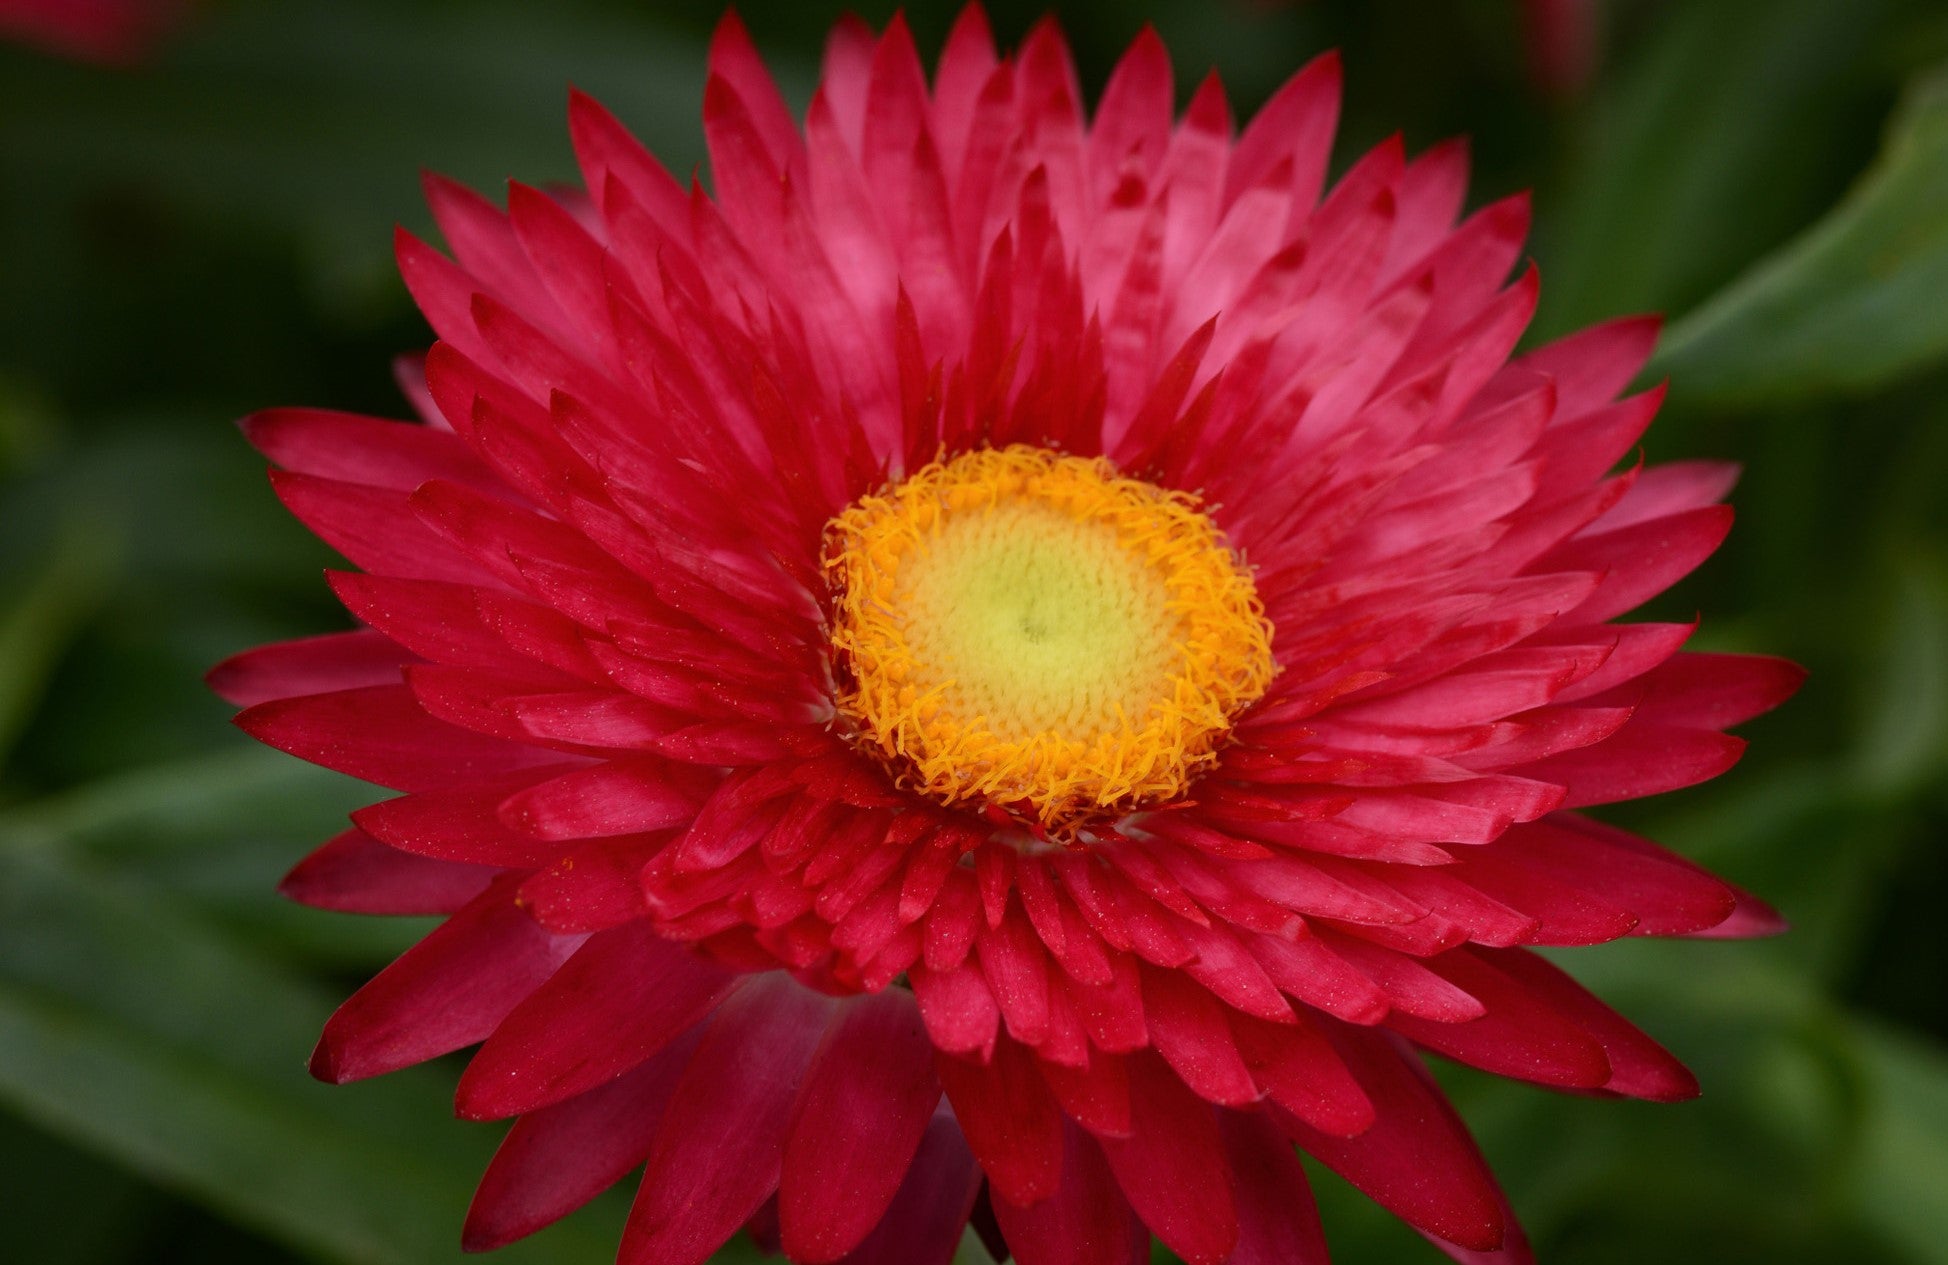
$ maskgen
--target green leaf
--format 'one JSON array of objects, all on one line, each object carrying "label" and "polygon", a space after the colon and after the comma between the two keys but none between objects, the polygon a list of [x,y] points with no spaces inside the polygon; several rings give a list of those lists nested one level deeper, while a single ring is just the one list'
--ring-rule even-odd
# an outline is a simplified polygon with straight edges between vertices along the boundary
[{"label": "green leaf", "polygon": [[1876,1026],[1856,1023],[1855,1032],[1870,1071],[1875,1110],[1863,1137],[1852,1192],[1874,1226],[1887,1238],[1901,1245],[1914,1261],[1935,1265],[1948,1265],[1948,1164],[1948,1054],[1940,1046]]},{"label": "green leaf", "polygon": [[87,515],[71,516],[49,557],[23,592],[10,598],[0,609],[0,767],[39,703],[54,665],[103,598],[112,572],[112,539]]},{"label": "green leaf", "polygon": [[106,1265],[130,1259],[152,1216],[158,1198],[130,1174],[60,1142],[44,1132],[0,1115],[0,1173],[5,1173],[9,1207],[33,1211],[33,1215],[8,1218],[7,1249],[17,1259],[40,1265]]},{"label": "green leaf", "polygon": [[302,855],[343,828],[347,814],[376,796],[368,785],[240,740],[234,749],[116,774],[0,813],[0,836],[11,846],[76,851],[155,891],[285,954],[332,968],[376,969],[429,929],[424,919],[350,917],[301,907],[273,895],[279,879]]},{"label": "green leaf", "polygon": [[321,287],[358,289],[391,284],[391,226],[403,218],[424,223],[416,179],[428,167],[486,188],[510,176],[532,183],[575,177],[564,116],[571,81],[601,98],[682,176],[701,158],[699,115],[705,59],[696,36],[660,29],[654,20],[580,12],[571,20],[545,6],[493,2],[454,7],[311,0],[280,4],[214,6],[168,44],[156,65],[114,76],[13,53],[0,67],[10,89],[0,107],[0,151],[8,153],[11,178],[57,189],[153,187],[173,205],[221,223],[244,222],[282,234],[299,228]]},{"label": "green leaf", "polygon": [[1833,194],[1834,162],[1847,162],[1857,149],[1850,134],[1852,77],[1891,5],[1884,0],[1716,0],[1668,7],[1569,135],[1563,196],[1545,199],[1536,242],[1544,282],[1538,332],[1560,332],[1626,311],[1680,311],[1703,299],[1822,210]]},{"label": "green leaf", "polygon": [[[46,1129],[76,1140],[296,1248],[340,1260],[405,1265],[458,1260],[457,1230],[492,1133],[450,1119],[448,1077],[432,1072],[398,1074],[369,1085],[333,1089],[309,1081],[303,1061],[333,998],[172,908],[167,899],[44,849],[0,848],[0,1097]],[[606,1262],[612,1256],[616,1230],[577,1218],[504,1255],[505,1261]]]},{"label": "green leaf", "polygon": [[1879,651],[1871,657],[1875,675],[1866,694],[1867,712],[1856,756],[1858,781],[1877,794],[1892,797],[1927,786],[1948,764],[1948,571],[1934,558],[1905,552],[1897,561],[1896,579],[1882,600],[1890,610],[1880,625]]},{"label": "green leaf", "polygon": [[1948,214],[1948,68],[1939,68],[1916,83],[1894,119],[1881,157],[1848,197],[1822,221],[1673,327],[1654,366],[1690,397],[1745,404],[1877,388],[1924,368],[1948,353]]}]

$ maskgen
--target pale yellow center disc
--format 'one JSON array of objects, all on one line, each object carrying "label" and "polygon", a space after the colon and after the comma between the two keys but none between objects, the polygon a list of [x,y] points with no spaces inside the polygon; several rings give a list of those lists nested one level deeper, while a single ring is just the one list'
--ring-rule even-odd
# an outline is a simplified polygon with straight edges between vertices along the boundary
[{"label": "pale yellow center disc", "polygon": [[884,759],[905,785],[947,804],[989,804],[1057,829],[1182,796],[1196,774],[1212,763],[1237,714],[1261,696],[1275,673],[1268,622],[1246,569],[1193,497],[1118,475],[1108,463],[1018,446],[979,451],[927,466],[884,492],[860,499],[828,525],[826,563],[836,591],[832,641],[840,671],[840,710],[859,740]]}]

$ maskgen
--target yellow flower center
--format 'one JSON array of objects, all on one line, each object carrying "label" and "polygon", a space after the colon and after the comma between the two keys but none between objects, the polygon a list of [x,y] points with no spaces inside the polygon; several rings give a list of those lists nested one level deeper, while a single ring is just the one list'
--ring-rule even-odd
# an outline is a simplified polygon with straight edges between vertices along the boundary
[{"label": "yellow flower center", "polygon": [[891,488],[853,503],[827,525],[826,567],[836,590],[831,640],[839,671],[839,708],[859,742],[882,757],[903,785],[948,804],[992,805],[1065,835],[1102,818],[1182,796],[1195,776],[1214,762],[1236,716],[1264,693],[1276,670],[1270,648],[1272,631],[1247,570],[1193,496],[1120,476],[1109,463],[1016,445],[926,466]]}]

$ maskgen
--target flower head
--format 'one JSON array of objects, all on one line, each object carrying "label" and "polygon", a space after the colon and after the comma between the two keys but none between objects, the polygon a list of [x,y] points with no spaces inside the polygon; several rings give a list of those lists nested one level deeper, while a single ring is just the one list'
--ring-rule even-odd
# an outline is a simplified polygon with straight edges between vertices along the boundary
[{"label": "flower head", "polygon": [[715,196],[679,185],[589,99],[570,107],[585,195],[511,187],[506,211],[437,178],[428,192],[453,257],[402,234],[401,270],[440,340],[405,376],[423,424],[282,409],[249,420],[285,504],[359,568],[330,577],[359,630],[250,651],[214,674],[246,729],[271,745],[396,790],[294,871],[286,890],[326,908],[449,916],[331,1018],[313,1064],[329,1080],[362,1078],[478,1043],[458,1090],[462,1115],[515,1120],[469,1215],[467,1242],[488,1247],[533,1231],[645,1164],[621,1259],[697,1263],[746,1224],[798,1262],[945,1262],[981,1201],[1022,1265],[1146,1260],[1151,1232],[1193,1263],[1324,1259],[1295,1143],[1452,1252],[1525,1256],[1519,1229],[1414,1047],[1548,1086],[1669,1100],[1696,1088],[1676,1059],[1528,949],[1640,935],[1754,935],[1776,925],[1766,907],[1669,853],[1573,811],[1697,783],[1730,767],[1741,745],[1721,731],[1790,694],[1799,673],[1775,660],[1683,652],[1692,625],[1612,622],[1701,563],[1728,528],[1726,468],[1694,463],[1609,473],[1651,421],[1660,393],[1618,397],[1650,352],[1653,324],[1624,320],[1511,359],[1537,294],[1533,271],[1506,285],[1528,221],[1520,198],[1461,219],[1465,151],[1381,145],[1326,188],[1341,72],[1330,56],[1304,69],[1236,136],[1214,79],[1175,118],[1168,57],[1153,33],[1138,38],[1088,119],[1060,35],[1047,24],[1004,59],[969,9],[928,83],[905,28],[839,27],[802,130],[732,19],[718,32],[704,107]]}]

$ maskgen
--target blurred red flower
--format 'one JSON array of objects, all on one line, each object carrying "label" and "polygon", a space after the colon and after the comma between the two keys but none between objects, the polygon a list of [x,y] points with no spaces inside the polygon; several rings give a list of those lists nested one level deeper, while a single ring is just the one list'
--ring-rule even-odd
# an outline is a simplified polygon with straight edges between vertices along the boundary
[{"label": "blurred red flower", "polygon": [[189,8],[187,0],[0,0],[0,37],[80,60],[107,63],[134,63],[148,54],[157,39],[177,24]]}]

